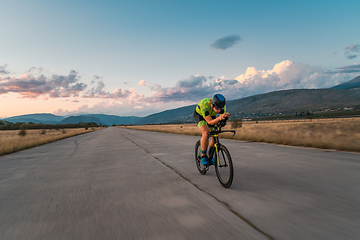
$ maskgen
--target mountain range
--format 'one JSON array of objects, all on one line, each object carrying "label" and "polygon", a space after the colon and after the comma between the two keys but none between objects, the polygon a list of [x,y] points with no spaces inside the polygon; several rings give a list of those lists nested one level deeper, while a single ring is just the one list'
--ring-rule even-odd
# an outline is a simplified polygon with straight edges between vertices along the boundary
[{"label": "mountain range", "polygon": [[62,116],[57,116],[52,114],[46,113],[41,113],[39,114],[29,114],[11,117],[2,119],[3,120],[15,123],[18,122],[23,122],[27,123],[31,122],[35,123],[54,124],[56,124],[66,118]]},{"label": "mountain range", "polygon": [[[360,75],[352,80],[335,86],[328,89],[306,89],[284,90],[271,92],[234,100],[226,101],[227,110],[234,118],[250,118],[275,115],[303,113],[310,111],[318,111],[343,108],[353,108],[360,109]],[[136,124],[149,124],[194,122],[193,114],[196,104],[184,107],[165,111],[147,116],[139,120]]]},{"label": "mountain range", "polygon": [[355,78],[354,79],[344,83],[337,85],[331,88],[334,89],[353,89],[360,88],[360,76],[359,76]]},{"label": "mountain range", "polygon": [[53,114],[44,113],[42,114],[30,114],[18,116],[7,118],[1,120],[12,122],[14,123],[19,122],[23,122],[27,123],[31,122],[35,123],[54,124],[63,124],[74,123],[76,124],[80,122],[94,122],[98,124],[107,125],[111,125],[132,124],[136,122],[142,118],[134,116],[124,117],[112,115],[100,114],[89,114],[85,115],[73,116],[66,117],[53,115]]},{"label": "mountain range", "polygon": [[[340,84],[328,89],[300,89],[276,91],[234,100],[227,101],[227,111],[236,118],[250,118],[262,116],[288,114],[292,114],[311,111],[322,111],[332,109],[347,108],[360,109],[360,75],[350,81]],[[66,117],[58,116],[51,114],[31,114],[18,116],[2,119],[2,120],[14,122],[27,122],[50,124],[59,124],[86,122],[93,122],[104,125],[137,124],[149,124],[194,122],[193,113],[196,105],[191,105],[152,114],[143,118],[134,116],[124,117],[112,115],[98,114],[90,114]]]}]

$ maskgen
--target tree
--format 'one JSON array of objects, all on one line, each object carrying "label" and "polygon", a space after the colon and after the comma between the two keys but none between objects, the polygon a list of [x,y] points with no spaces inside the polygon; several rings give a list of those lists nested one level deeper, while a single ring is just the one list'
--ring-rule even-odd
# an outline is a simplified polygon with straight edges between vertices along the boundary
[{"label": "tree", "polygon": [[24,137],[24,135],[25,137],[27,133],[25,129],[21,129],[19,132],[19,135]]},{"label": "tree", "polygon": [[26,130],[28,127],[26,123],[17,122],[16,125],[18,125],[20,130]]},{"label": "tree", "polygon": [[231,128],[235,129],[236,128],[241,128],[242,126],[242,119],[235,119],[232,121]]},{"label": "tree", "polygon": [[314,117],[311,111],[308,111],[306,114],[308,119],[309,119],[311,122]]}]

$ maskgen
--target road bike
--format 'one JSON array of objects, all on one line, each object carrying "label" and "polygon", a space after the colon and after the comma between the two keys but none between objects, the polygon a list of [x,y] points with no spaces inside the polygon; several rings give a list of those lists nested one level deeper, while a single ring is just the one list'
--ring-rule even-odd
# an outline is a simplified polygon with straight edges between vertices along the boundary
[{"label": "road bike", "polygon": [[[220,143],[218,135],[225,132],[232,132],[235,136],[236,132],[233,130],[222,130],[220,129],[226,125],[227,119],[225,119],[218,122],[212,129],[208,134],[214,138],[215,142],[214,147],[209,148],[209,162],[213,157],[215,160],[215,169],[217,177],[221,185],[226,188],[230,187],[233,181],[233,177],[234,175],[233,170],[233,166],[231,156],[229,151],[224,145]],[[201,151],[201,147],[200,140],[198,140],[195,146],[195,157],[196,165],[200,173],[203,175],[209,170],[209,165],[203,165],[201,161],[202,156]]]}]

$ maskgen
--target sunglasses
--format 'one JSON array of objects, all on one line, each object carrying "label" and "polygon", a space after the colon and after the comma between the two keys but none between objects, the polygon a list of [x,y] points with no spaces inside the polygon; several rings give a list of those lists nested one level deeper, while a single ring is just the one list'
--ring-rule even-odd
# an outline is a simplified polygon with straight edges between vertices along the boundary
[{"label": "sunglasses", "polygon": [[214,108],[217,110],[221,110],[222,108],[216,105],[214,105]]}]

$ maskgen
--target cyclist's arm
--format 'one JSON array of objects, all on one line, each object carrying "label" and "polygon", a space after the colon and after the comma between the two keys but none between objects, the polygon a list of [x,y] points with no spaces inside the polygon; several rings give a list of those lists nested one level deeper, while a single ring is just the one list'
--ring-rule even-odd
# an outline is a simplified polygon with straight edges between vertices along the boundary
[{"label": "cyclist's arm", "polygon": [[226,106],[225,106],[221,113],[220,112],[219,116],[224,115],[224,118],[229,118],[232,116],[227,112],[226,111]]},{"label": "cyclist's arm", "polygon": [[223,114],[224,118],[230,118],[231,116],[228,112],[224,112],[226,113],[219,115],[222,116]]},{"label": "cyclist's arm", "polygon": [[205,117],[204,118],[208,124],[213,125],[217,124],[219,121],[225,119],[226,114],[222,114],[222,115],[214,119],[209,115]]}]

